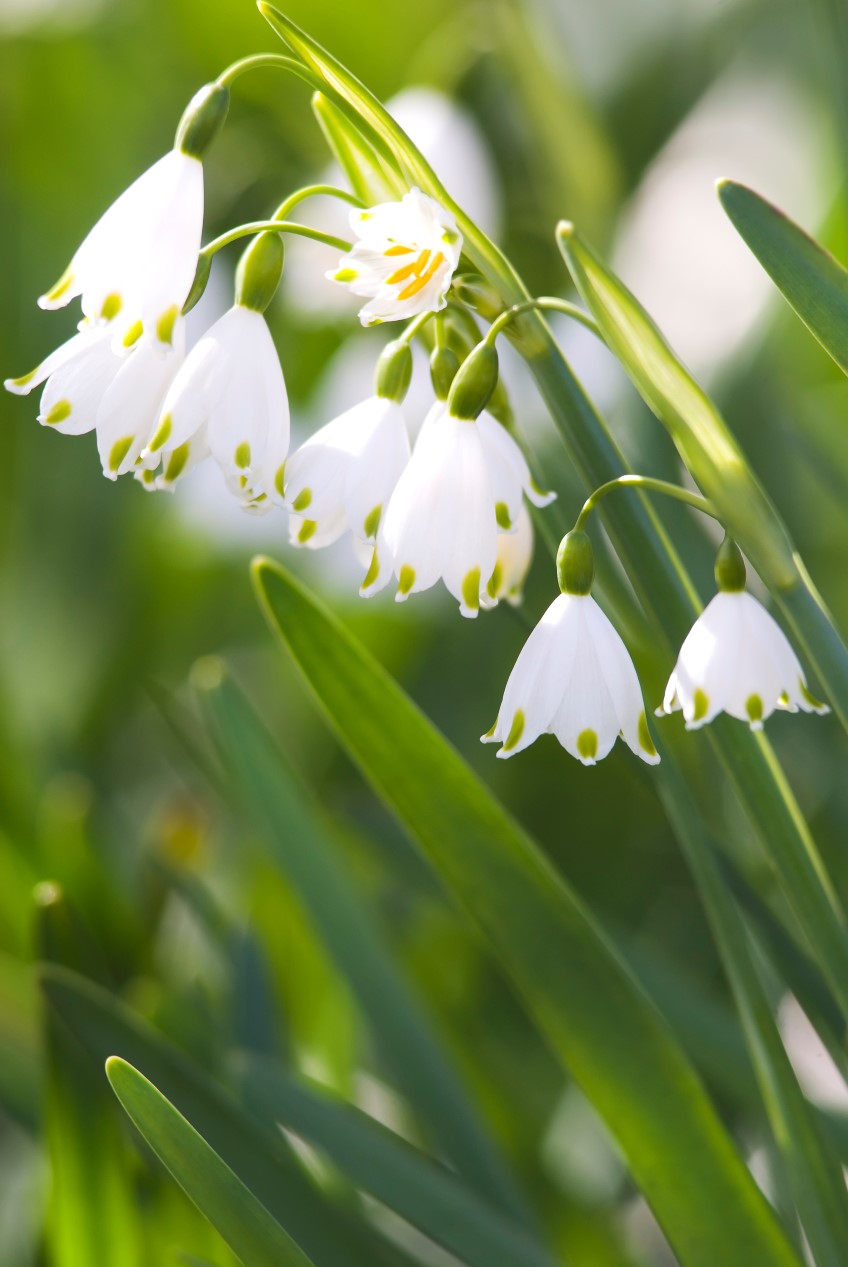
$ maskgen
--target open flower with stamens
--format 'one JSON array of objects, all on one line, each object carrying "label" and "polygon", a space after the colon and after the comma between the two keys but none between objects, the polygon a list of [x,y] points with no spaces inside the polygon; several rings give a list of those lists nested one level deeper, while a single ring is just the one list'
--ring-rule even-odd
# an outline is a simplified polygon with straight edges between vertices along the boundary
[{"label": "open flower with stamens", "polygon": [[593,765],[607,755],[620,735],[635,754],[651,765],[660,761],[648,728],[639,681],[629,653],[614,627],[590,594],[592,568],[590,547],[584,533],[569,533],[559,557],[560,578],[565,591],[554,600],[526,642],[509,677],[497,721],[481,741],[502,743],[497,756],[505,759],[527,747],[543,733],[553,733],[566,750],[585,765]]},{"label": "open flower with stamens", "polygon": [[353,211],[350,216],[351,228],[359,239],[327,277],[347,286],[352,293],[369,299],[358,314],[364,326],[387,321],[406,320],[424,311],[442,309],[461,254],[462,238],[452,214],[432,198],[413,187],[400,201],[381,204],[368,209]]},{"label": "open flower with stamens", "polygon": [[687,730],[701,728],[722,711],[758,730],[775,709],[826,713],[830,710],[808,690],[802,667],[783,631],[758,600],[744,590],[745,567],[736,545],[727,537],[720,550],[715,570],[719,591],[696,621],[682,645],[674,671],[669,680],[659,714],[682,710]]},{"label": "open flower with stamens", "polygon": [[95,429],[104,474],[111,480],[142,465],[140,453],[151,438],[165,394],[182,362],[184,351],[183,319],[176,321],[170,346],[165,347],[144,334],[127,346],[116,346],[107,328],[85,322],[78,333],[48,356],[36,370],[20,379],[6,380],[6,388],[18,394],[26,394],[44,383],[38,419],[45,426],[65,434],[79,435]]},{"label": "open flower with stamens", "polygon": [[183,115],[174,149],[151,166],[107,209],[78,248],[63,276],[39,301],[41,308],[61,308],[79,295],[85,316],[91,321],[115,322],[122,332],[141,322],[147,334],[169,345],[177,318],[181,312],[195,276],[203,221],[203,173],[201,155],[225,118],[229,96],[227,89],[212,84],[199,92]]},{"label": "open flower with stamens", "polygon": [[397,601],[433,586],[441,577],[449,591],[459,600],[461,615],[472,617],[495,596],[499,532],[515,530],[524,494],[540,506],[552,500],[553,494],[542,493],[534,485],[519,446],[495,420],[485,413],[474,419],[452,417],[444,402],[436,402],[424,423],[412,455],[393,492],[381,524],[373,559],[361,591],[366,596],[383,588],[394,574],[398,580]]},{"label": "open flower with stamens", "polygon": [[[151,467],[163,456],[161,477],[157,477],[156,488],[169,487],[186,471],[193,441],[206,447],[221,468],[229,487],[247,509],[259,509],[272,500],[282,505],[282,477],[289,439],[289,407],[284,379],[276,349],[262,313],[237,303],[206,332],[189,354],[173,382],[162,405],[158,425],[141,457]],[[174,456],[187,458],[174,474]]]}]

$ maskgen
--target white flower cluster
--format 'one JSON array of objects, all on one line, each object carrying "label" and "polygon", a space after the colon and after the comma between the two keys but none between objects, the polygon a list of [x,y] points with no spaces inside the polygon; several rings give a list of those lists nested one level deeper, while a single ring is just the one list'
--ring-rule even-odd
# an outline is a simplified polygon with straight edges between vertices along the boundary
[{"label": "white flower cluster", "polygon": [[[264,315],[282,274],[283,250],[275,225],[260,227],[239,266],[234,305],[186,352],[183,312],[206,274],[200,248],[203,217],[203,152],[225,117],[229,93],[219,83],[201,91],[184,116],[174,149],[135,181],[104,214],[79,247],[61,280],[38,303],[52,310],[80,298],[83,316],[77,333],[27,376],[6,381],[7,389],[25,395],[43,384],[39,422],[66,435],[95,431],[103,472],[110,480],[131,472],[147,489],[171,489],[195,464],[209,456],[219,465],[228,487],[247,510],[288,509],[292,544],[315,550],[350,532],[366,569],[360,592],[368,597],[395,580],[398,602],[443,580],[466,618],[505,599],[517,603],[532,555],[533,535],[526,502],[542,507],[555,496],[537,489],[517,442],[486,408],[498,381],[494,326],[461,365],[452,350],[438,341],[432,364],[436,399],[411,450],[402,406],[411,374],[410,341],[424,318],[445,308],[464,242],[452,214],[415,188],[395,202],[353,211],[349,221],[357,241],[328,276],[366,301],[359,314],[363,325],[415,319],[379,359],[374,394],[318,430],[289,459],[289,410],[283,373]],[[558,562],[561,592],[528,639],[507,683],[498,719],[483,741],[501,742],[501,758],[519,752],[547,731],[586,766],[605,757],[619,736],[646,763],[660,761],[649,730],[636,671],[624,643],[590,594],[593,569],[589,539],[578,529],[565,537]],[[716,567],[720,591],[696,622],[683,645],[659,713],[682,709],[688,729],[703,726],[723,710],[758,729],[775,709],[827,711],[809,692],[796,656],[775,622],[744,588],[744,565],[734,543],[725,541]]]}]

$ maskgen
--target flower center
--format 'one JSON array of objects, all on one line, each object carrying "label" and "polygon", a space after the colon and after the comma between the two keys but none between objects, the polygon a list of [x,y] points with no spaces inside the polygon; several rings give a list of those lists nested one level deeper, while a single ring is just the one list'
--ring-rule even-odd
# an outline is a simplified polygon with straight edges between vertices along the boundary
[{"label": "flower center", "polygon": [[[421,291],[434,276],[446,261],[442,252],[432,252],[428,249],[423,249],[417,256],[413,262],[404,264],[386,278],[386,285],[397,285],[410,279],[407,285],[395,296],[399,300],[404,300],[412,297]],[[414,248],[399,245],[395,245],[388,248],[384,253],[387,257],[412,254]]]}]

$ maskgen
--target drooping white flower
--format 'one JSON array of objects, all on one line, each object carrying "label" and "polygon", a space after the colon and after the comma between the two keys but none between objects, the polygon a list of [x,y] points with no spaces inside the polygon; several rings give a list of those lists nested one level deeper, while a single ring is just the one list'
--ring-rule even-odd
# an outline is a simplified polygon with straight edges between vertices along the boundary
[{"label": "drooping white flower", "polygon": [[630,655],[616,630],[589,593],[563,593],[555,599],[526,642],[508,679],[498,719],[481,741],[502,743],[496,756],[506,758],[526,748],[543,733],[553,733],[566,750],[585,765],[593,765],[607,755],[620,735],[636,755],[651,765],[660,761],[648,728],[639,682]]},{"label": "drooping white flower", "polygon": [[682,709],[687,730],[699,728],[723,711],[758,730],[775,709],[824,713],[830,710],[813,696],[806,684],[803,670],[786,636],[765,608],[750,594],[741,589],[718,592],[698,618],[682,645],[675,668],[669,680],[660,714]]},{"label": "drooping white flower", "polygon": [[524,581],[529,570],[533,554],[533,526],[526,505],[521,504],[514,531],[499,533],[495,568],[488,586],[484,606],[493,606],[503,598],[514,607],[522,602]]},{"label": "drooping white flower", "polygon": [[374,542],[383,511],[410,456],[408,436],[401,406],[397,401],[374,395],[350,409],[314,433],[287,462],[285,474],[286,503],[291,511],[290,532],[292,544],[314,547],[332,543],[349,528],[359,540]]},{"label": "drooping white flower", "polygon": [[442,578],[448,590],[458,599],[463,616],[473,617],[491,596],[488,589],[497,563],[499,531],[515,531],[524,494],[538,505],[545,505],[554,497],[535,488],[521,450],[500,424],[484,412],[476,420],[452,418],[444,402],[437,402],[425,419],[411,458],[396,486],[382,520],[371,566],[361,591],[366,596],[383,588],[394,574],[398,579],[397,601],[428,588]]},{"label": "drooping white flower", "polygon": [[45,359],[32,373],[20,379],[6,380],[6,388],[18,394],[27,394],[44,382],[38,421],[63,434],[79,435],[95,429],[104,474],[111,480],[141,465],[140,454],[152,435],[164,397],[185,355],[183,320],[177,320],[172,333],[173,343],[166,347],[143,334],[128,346],[115,345],[108,329],[101,324],[84,322],[79,332]]},{"label": "drooping white flower", "polygon": [[461,254],[462,238],[452,214],[427,195],[414,188],[400,200],[350,212],[350,225],[359,240],[326,276],[348,287],[351,292],[369,299],[358,314],[363,325],[406,319],[426,310],[438,311],[445,306],[447,293]]},{"label": "drooping white flower", "polygon": [[117,323],[123,331],[141,322],[146,332],[164,344],[170,343],[175,325],[194,279],[201,238],[203,214],[203,169],[199,158],[175,148],[149,168],[113,203],[87,235],[59,282],[38,300],[41,307],[51,309],[62,307],[79,295],[86,318]]},{"label": "drooping white flower", "polygon": [[[289,408],[284,378],[274,343],[262,313],[238,302],[211,327],[190,352],[166,395],[155,432],[141,457],[146,464],[164,454],[161,488],[173,483],[176,476],[168,479],[168,465],[176,454],[190,455],[191,442],[203,442],[219,465],[231,490],[248,509],[260,509],[268,502],[283,503],[283,469],[289,441]],[[176,474],[184,473],[185,465]]]}]

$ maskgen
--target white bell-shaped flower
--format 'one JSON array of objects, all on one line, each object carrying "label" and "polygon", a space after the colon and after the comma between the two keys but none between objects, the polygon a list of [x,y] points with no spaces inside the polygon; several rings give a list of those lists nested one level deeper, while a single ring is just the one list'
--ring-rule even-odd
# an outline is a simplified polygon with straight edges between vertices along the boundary
[{"label": "white bell-shaped flower", "polygon": [[358,314],[363,325],[371,325],[386,321],[406,320],[420,312],[441,310],[461,255],[462,238],[452,214],[432,198],[413,187],[401,200],[351,212],[350,225],[358,240],[327,277],[348,287],[351,292],[369,299]]},{"label": "white bell-shaped flower", "polygon": [[436,402],[425,420],[409,462],[401,476],[382,519],[372,562],[361,591],[366,596],[383,588],[394,574],[398,581],[397,601],[428,588],[442,578],[448,590],[459,600],[461,614],[473,618],[490,597],[489,588],[497,562],[499,531],[514,531],[524,494],[538,505],[548,504],[554,494],[541,493],[534,485],[520,449],[504,429],[486,413],[475,420],[452,417],[444,402]]},{"label": "white bell-shaped flower", "polygon": [[91,320],[115,321],[121,328],[130,328],[139,320],[147,332],[163,343],[171,343],[173,329],[193,283],[201,240],[203,213],[203,171],[200,159],[175,149],[156,162],[117,199],[86,236],[60,281],[38,301],[42,308],[60,308],[80,295],[83,312]]},{"label": "white bell-shaped flower", "polygon": [[85,322],[79,332],[49,356],[36,370],[20,379],[6,381],[7,389],[25,395],[44,382],[38,421],[63,434],[79,435],[95,429],[104,474],[112,480],[142,464],[140,454],[152,435],[165,394],[184,358],[184,324],[181,318],[175,323],[172,345],[164,346],[144,334],[128,346],[116,345],[104,325]]},{"label": "white bell-shaped flower", "polygon": [[801,666],[783,631],[757,599],[745,591],[745,564],[736,544],[727,536],[719,551],[715,571],[719,591],[697,619],[681,647],[676,666],[668,682],[660,714],[682,709],[687,729],[698,729],[723,711],[759,730],[775,709],[826,713],[830,710],[809,691]]},{"label": "white bell-shaped flower", "polygon": [[506,758],[524,749],[543,733],[554,733],[562,746],[585,765],[593,765],[607,755],[620,735],[635,754],[651,765],[660,761],[650,734],[637,674],[624,643],[590,593],[592,574],[591,548],[584,533],[572,533],[565,539],[572,556],[564,564],[560,554],[560,584],[572,589],[557,596],[527,640],[510,675],[496,723],[481,741],[502,743],[496,756]]},{"label": "white bell-shaped flower", "polygon": [[[147,464],[164,454],[161,487],[173,484],[175,477],[168,479],[168,467],[177,453],[190,455],[191,442],[201,438],[220,467],[229,486],[247,508],[253,509],[267,501],[283,502],[283,469],[289,441],[289,408],[284,378],[274,343],[263,314],[238,302],[206,332],[188,355],[163,401],[158,425],[141,457]],[[185,473],[185,462],[176,475]]]},{"label": "white bell-shaped flower", "polygon": [[350,529],[359,540],[374,542],[383,511],[411,454],[402,408],[398,402],[375,395],[353,407],[314,433],[287,462],[285,476],[286,502],[292,512],[290,527],[292,544],[312,546],[328,544]]}]

